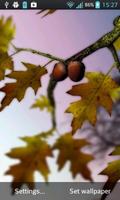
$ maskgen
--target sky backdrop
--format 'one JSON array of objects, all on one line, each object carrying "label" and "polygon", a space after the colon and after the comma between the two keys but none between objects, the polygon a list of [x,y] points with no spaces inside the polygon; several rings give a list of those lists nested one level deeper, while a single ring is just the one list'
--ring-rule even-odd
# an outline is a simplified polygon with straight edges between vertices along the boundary
[{"label": "sky backdrop", "polygon": [[[94,42],[107,32],[114,28],[112,23],[114,18],[119,15],[120,11],[82,11],[70,10],[66,11],[60,10],[52,15],[42,19],[40,15],[36,15],[36,11],[11,11],[1,11],[0,14],[6,17],[12,16],[17,30],[15,38],[13,42],[17,47],[28,47],[58,56],[62,58],[66,58],[76,53],[84,48]],[[12,177],[3,175],[8,168],[8,166],[19,161],[12,160],[3,155],[14,147],[25,144],[19,140],[19,137],[33,135],[49,129],[51,125],[49,113],[41,112],[37,109],[30,109],[30,107],[34,102],[36,98],[33,93],[32,89],[28,89],[24,100],[20,104],[15,99],[10,106],[0,113],[0,135],[1,140],[0,149],[0,181],[11,181]],[[68,79],[60,83],[55,91],[55,96],[57,103],[57,118],[59,131],[62,134],[70,130],[71,116],[63,113],[71,101],[76,99],[64,93],[69,90],[74,83]],[[87,68],[87,71],[93,71],[98,70],[106,72],[113,63],[113,59],[110,52],[106,49],[103,49],[96,52],[92,55],[83,60]],[[14,57],[16,69],[22,69],[21,61],[28,62],[35,64],[44,64],[47,60],[47,59],[27,53],[22,53]],[[57,173],[57,169],[55,165],[55,161],[49,160],[52,173],[49,178],[50,181],[56,181],[56,176],[58,181],[73,181],[69,173],[68,174],[69,162],[65,168],[61,173]],[[101,176],[98,177],[97,174],[104,166],[97,162],[95,162],[89,166],[95,168],[93,176],[95,180],[102,180]],[[49,78],[47,74],[42,80],[43,88],[38,92],[37,97],[41,94],[45,94]],[[36,172],[36,180],[43,181],[43,178]],[[54,65],[49,65],[48,70],[50,74],[53,66]],[[76,180],[81,180],[79,175]],[[0,82],[0,86],[4,85]]]}]

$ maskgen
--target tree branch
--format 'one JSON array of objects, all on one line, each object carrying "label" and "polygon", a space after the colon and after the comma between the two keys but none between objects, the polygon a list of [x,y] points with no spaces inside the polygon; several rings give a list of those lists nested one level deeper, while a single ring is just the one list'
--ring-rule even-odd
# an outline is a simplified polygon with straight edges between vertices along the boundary
[{"label": "tree branch", "polygon": [[[107,47],[111,52],[114,58],[117,67],[120,71],[120,62],[117,55],[116,51],[113,45],[113,44],[120,36],[120,25],[118,24],[116,24],[116,25],[112,31],[106,34],[94,43],[81,51],[70,57],[65,60],[64,62],[68,67],[69,62],[76,60],[81,61],[88,56],[100,49]],[[53,116],[55,124],[56,124],[55,115],[55,105],[54,94],[54,90],[57,85],[57,82],[51,78],[50,79],[48,87],[48,97],[50,100],[52,107],[53,105],[54,112],[54,116]],[[115,19],[119,18],[118,19],[120,20],[120,16]],[[52,85],[54,85],[53,89],[52,86]]]},{"label": "tree branch", "polygon": [[54,96],[54,92],[53,92],[57,84],[57,83],[51,76],[50,80],[47,91],[47,94],[50,102],[53,108],[52,115],[52,124],[53,128],[56,128],[56,124],[55,113],[56,106]]},{"label": "tree branch", "polygon": [[86,57],[90,55],[96,51],[102,48],[106,48],[105,47],[109,48],[120,36],[120,27],[114,27],[114,29],[110,32],[109,32],[102,37],[94,43],[81,51],[65,60],[66,63],[68,63],[72,60],[77,60],[81,61]]},{"label": "tree branch", "polygon": [[[113,47],[113,43],[120,37],[120,16],[119,16],[115,18],[114,22],[115,22],[113,30],[104,35],[98,40],[92,44],[81,51],[80,51],[74,55],[66,59],[66,60],[55,56],[50,54],[39,51],[29,48],[19,48],[12,44],[12,45],[15,50],[15,52],[10,56],[16,55],[16,54],[24,51],[27,52],[41,56],[48,58],[50,61],[51,62],[55,60],[59,62],[64,62],[67,67],[69,63],[70,62],[76,60],[80,61],[80,62],[85,58],[98,50],[106,47],[110,50],[114,58],[116,65],[120,72],[120,62],[114,46]],[[57,84],[57,83],[51,76],[49,83],[47,91],[50,102],[53,107],[53,113],[52,117],[53,127],[57,126],[56,125],[55,114],[55,105],[54,94],[54,90]]]},{"label": "tree branch", "polygon": [[116,51],[114,45],[111,45],[109,48],[112,54],[115,61],[115,64],[119,71],[120,71],[120,63],[117,52]]},{"label": "tree branch", "polygon": [[29,48],[22,48],[16,47],[16,46],[12,44],[13,48],[15,49],[15,53],[12,54],[11,56],[12,56],[21,52],[27,52],[41,56],[42,56],[54,61],[54,60],[62,62],[64,62],[64,60],[63,59],[52,55],[48,53],[46,53],[39,51]]}]

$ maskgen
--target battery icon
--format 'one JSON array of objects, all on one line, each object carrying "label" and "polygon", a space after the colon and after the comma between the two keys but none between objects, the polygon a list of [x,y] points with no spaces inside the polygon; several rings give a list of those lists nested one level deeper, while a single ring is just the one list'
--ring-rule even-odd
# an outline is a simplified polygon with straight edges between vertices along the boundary
[{"label": "battery icon", "polygon": [[96,1],[95,3],[95,7],[96,9],[100,9],[100,5],[101,7],[100,2],[101,1]]},{"label": "battery icon", "polygon": [[23,1],[22,3],[22,7],[23,9],[27,9],[28,7],[28,2],[27,1]]}]

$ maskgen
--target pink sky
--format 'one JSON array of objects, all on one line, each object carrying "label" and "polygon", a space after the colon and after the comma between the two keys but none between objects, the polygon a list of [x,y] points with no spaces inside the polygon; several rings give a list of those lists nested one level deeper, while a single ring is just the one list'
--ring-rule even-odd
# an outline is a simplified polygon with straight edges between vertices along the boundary
[{"label": "pink sky", "polygon": [[[1,15],[8,16],[12,16],[17,29],[16,36],[14,40],[14,44],[19,47],[28,47],[45,52],[64,58],[68,57],[84,48],[96,40],[104,34],[109,31],[113,28],[112,22],[115,16],[119,15],[119,11],[74,11],[58,11],[54,14],[41,20],[41,15],[36,15],[36,11],[1,11]],[[28,136],[39,133],[41,131],[47,130],[50,126],[50,122],[48,114],[45,112],[40,113],[39,110],[33,110],[29,109],[31,105],[34,101],[36,99],[31,89],[29,89],[24,100],[19,104],[15,99],[11,105],[4,110],[0,115],[1,127],[0,129],[2,145],[1,147],[1,156],[0,179],[2,181],[8,181],[12,178],[3,176],[4,171],[8,170],[8,166],[16,162],[2,155],[7,152],[13,147],[24,144],[17,137],[28,135]],[[58,127],[62,134],[70,129],[71,117],[64,113],[64,111],[72,100],[78,98],[73,98],[66,94],[65,92],[69,90],[74,83],[68,79],[59,84],[55,92],[55,95],[57,103],[57,113]],[[84,62],[86,65],[88,71],[94,71],[100,69],[105,72],[113,63],[113,58],[108,50],[104,49],[97,52],[85,59]],[[21,61],[28,62],[35,64],[42,64],[46,62],[46,59],[44,58],[29,54],[23,53],[15,56],[15,68],[18,69],[22,68]],[[52,166],[52,175],[50,175],[50,181],[55,181],[57,176],[57,180],[62,181],[72,181],[70,174],[68,173],[68,169],[69,163],[61,173],[57,173],[57,169],[55,165],[54,161],[49,161]],[[42,80],[43,89],[41,89],[37,96],[45,93],[45,89],[47,86],[49,76],[45,76]],[[96,180],[101,180],[101,176],[97,177],[96,174],[100,170],[102,166],[99,166],[99,163],[95,163],[94,168],[96,165],[96,169],[93,176],[94,176]],[[42,177],[37,174],[36,176],[39,181],[43,180]],[[52,68],[52,64],[48,68],[50,74]],[[44,123],[43,119],[45,119],[45,123]]]}]

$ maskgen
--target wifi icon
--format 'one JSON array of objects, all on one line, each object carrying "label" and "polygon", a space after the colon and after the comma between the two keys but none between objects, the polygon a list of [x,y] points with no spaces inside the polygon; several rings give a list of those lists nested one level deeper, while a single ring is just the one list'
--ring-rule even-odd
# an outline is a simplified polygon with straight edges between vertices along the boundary
[{"label": "wifi icon", "polygon": [[71,8],[74,6],[75,2],[71,1],[69,1],[68,3],[67,1],[67,5],[70,9]]}]

